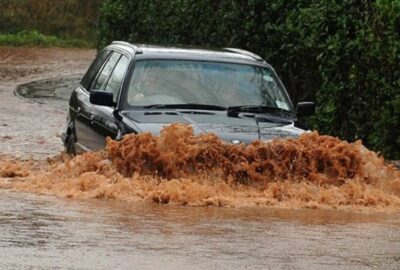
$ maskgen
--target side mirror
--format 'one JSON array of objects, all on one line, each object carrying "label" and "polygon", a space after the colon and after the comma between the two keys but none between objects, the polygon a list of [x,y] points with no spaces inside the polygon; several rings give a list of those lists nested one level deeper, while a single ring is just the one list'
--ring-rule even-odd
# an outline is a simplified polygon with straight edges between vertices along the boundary
[{"label": "side mirror", "polygon": [[304,117],[313,115],[315,112],[315,110],[316,106],[314,102],[299,102],[297,105],[296,112],[297,110],[297,116],[299,116]]},{"label": "side mirror", "polygon": [[114,101],[113,100],[113,94],[108,92],[102,91],[94,90],[90,92],[90,103],[95,104],[93,105],[107,106],[111,107],[116,105]]}]

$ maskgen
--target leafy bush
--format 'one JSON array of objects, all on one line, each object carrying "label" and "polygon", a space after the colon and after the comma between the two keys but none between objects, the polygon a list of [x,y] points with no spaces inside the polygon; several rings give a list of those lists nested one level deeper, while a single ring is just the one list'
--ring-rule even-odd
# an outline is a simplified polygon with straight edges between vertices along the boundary
[{"label": "leafy bush", "polygon": [[388,158],[400,158],[400,1],[388,0],[327,0],[323,1],[289,0],[266,1],[262,0],[223,0],[219,1],[193,0],[104,0],[101,7],[98,42],[100,48],[113,40],[126,40],[137,43],[183,44],[216,47],[237,47],[250,50],[261,55],[277,69],[294,101],[315,100],[318,104],[316,117],[307,120],[315,129],[351,141],[362,139],[367,146],[382,153]]}]

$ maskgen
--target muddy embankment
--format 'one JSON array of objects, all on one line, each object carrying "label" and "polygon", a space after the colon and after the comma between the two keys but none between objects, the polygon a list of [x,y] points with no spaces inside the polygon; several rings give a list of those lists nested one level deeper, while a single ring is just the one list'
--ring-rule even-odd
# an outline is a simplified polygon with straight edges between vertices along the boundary
[{"label": "muddy embankment", "polygon": [[[298,139],[278,140],[268,143],[256,142],[248,146],[240,145],[227,145],[211,134],[195,136],[189,126],[174,125],[165,129],[159,138],[144,134],[126,136],[121,142],[109,141],[105,150],[95,153],[88,153],[72,158],[65,155],[52,156],[61,152],[61,144],[57,135],[64,123],[65,113],[61,109],[43,104],[29,103],[14,96],[10,90],[26,80],[69,75],[84,70],[93,55],[92,51],[66,51],[57,52],[45,50],[35,54],[30,61],[31,68],[13,77],[13,72],[7,72],[0,86],[0,92],[5,101],[0,103],[6,113],[0,117],[0,152],[9,156],[0,157],[0,187],[30,192],[76,198],[96,198],[126,201],[138,201],[195,206],[254,207],[311,208],[330,208],[334,209],[400,211],[400,172],[375,154],[367,149],[359,142],[351,144],[329,136],[321,136],[316,133],[308,133]],[[42,59],[47,53],[53,57]],[[28,160],[29,156],[42,158]]]}]

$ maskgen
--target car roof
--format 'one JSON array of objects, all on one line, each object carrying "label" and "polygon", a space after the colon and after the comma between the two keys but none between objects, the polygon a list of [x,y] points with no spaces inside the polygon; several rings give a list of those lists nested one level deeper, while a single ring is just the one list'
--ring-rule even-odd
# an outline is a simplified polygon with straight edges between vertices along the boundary
[{"label": "car roof", "polygon": [[133,55],[136,55],[137,59],[183,59],[212,61],[233,62],[252,64],[266,64],[266,62],[259,56],[251,52],[245,50],[234,48],[211,49],[205,48],[173,46],[161,46],[145,44],[133,44],[122,41],[115,41],[106,48],[119,48],[124,50]]}]

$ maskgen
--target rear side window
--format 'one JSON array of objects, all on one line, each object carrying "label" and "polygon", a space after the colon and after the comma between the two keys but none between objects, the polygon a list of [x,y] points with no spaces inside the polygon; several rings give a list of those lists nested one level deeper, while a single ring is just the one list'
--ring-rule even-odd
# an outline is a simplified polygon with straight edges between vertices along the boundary
[{"label": "rear side window", "polygon": [[109,58],[107,62],[93,83],[91,89],[96,90],[104,90],[107,83],[109,77],[113,71],[118,61],[121,56],[121,54],[114,52],[113,52],[111,56]]},{"label": "rear side window", "polygon": [[128,58],[124,56],[121,56],[111,75],[111,76],[108,80],[107,87],[106,85],[105,91],[112,93],[113,95],[114,102],[117,102],[119,91],[122,85],[123,81],[129,62]]},{"label": "rear side window", "polygon": [[81,84],[84,88],[88,90],[93,80],[103,64],[105,60],[106,60],[110,53],[110,51],[104,51],[99,54],[86,73],[81,82]]}]

